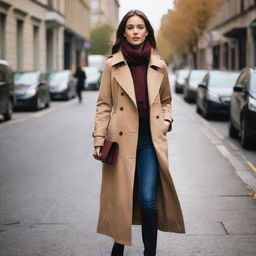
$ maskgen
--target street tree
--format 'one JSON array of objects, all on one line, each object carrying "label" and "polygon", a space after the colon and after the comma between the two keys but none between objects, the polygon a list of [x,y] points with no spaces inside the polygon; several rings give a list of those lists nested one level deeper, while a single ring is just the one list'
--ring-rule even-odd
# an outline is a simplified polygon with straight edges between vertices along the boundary
[{"label": "street tree", "polygon": [[89,49],[90,54],[97,54],[106,55],[110,53],[111,49],[111,43],[113,28],[110,26],[106,24],[103,24],[91,30],[90,36],[91,38],[91,46],[90,51]]},{"label": "street tree", "polygon": [[159,33],[163,37],[169,42],[172,54],[173,55],[181,54],[185,52],[189,52],[192,53],[194,62],[194,67],[197,67],[196,56],[199,38],[206,30],[212,17],[217,13],[219,6],[219,0],[176,0],[174,10],[168,12],[168,14],[163,18]]}]

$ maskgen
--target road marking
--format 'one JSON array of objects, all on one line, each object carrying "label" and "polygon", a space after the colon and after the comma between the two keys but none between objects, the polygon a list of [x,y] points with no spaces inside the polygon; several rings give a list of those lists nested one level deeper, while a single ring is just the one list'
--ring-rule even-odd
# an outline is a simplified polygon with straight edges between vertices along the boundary
[{"label": "road marking", "polygon": [[239,151],[239,148],[232,143],[232,142],[227,140],[228,143],[233,150],[238,151]]},{"label": "road marking", "polygon": [[[249,161],[247,159],[239,149],[231,142],[227,139],[215,128],[208,122],[204,118],[197,114],[183,101],[178,96],[174,96],[184,107],[187,111],[187,113],[191,118],[193,114],[193,116],[204,126],[200,128],[212,144],[216,146],[219,151],[222,155],[224,157],[228,160],[234,169],[238,177],[242,180],[246,187],[249,191],[249,195],[256,199],[256,180],[250,171],[250,169],[255,172],[256,172],[256,167]],[[231,153],[226,147],[223,143],[224,141],[230,145],[230,147],[238,153],[239,157]],[[209,129],[211,132],[213,133],[209,133]],[[214,138],[214,134],[215,136],[217,138]],[[251,167],[249,168],[247,166]]]},{"label": "road marking", "polygon": [[246,162],[249,167],[255,172],[256,172],[256,166],[254,166],[251,162],[247,160]]},{"label": "road marking", "polygon": [[224,136],[223,136],[219,133],[220,132],[215,129],[216,128],[211,127],[212,132],[221,140],[225,139],[224,138]]},{"label": "road marking", "polygon": [[34,118],[38,118],[50,113],[56,110],[56,107],[50,107],[52,108],[42,111],[38,112],[32,115],[30,115]]},{"label": "road marking", "polygon": [[55,106],[48,108],[50,109],[44,109],[39,111],[35,113],[25,113],[25,114],[21,116],[18,114],[14,113],[14,119],[11,120],[7,122],[0,123],[0,129],[10,125],[21,123],[31,118],[38,118],[50,113],[57,110],[57,109],[74,105],[77,103],[75,100],[71,100],[62,104],[54,105]]}]

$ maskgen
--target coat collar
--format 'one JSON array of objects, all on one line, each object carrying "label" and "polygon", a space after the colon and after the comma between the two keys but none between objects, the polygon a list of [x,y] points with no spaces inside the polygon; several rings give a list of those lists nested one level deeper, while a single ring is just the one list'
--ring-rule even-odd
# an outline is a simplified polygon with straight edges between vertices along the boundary
[{"label": "coat collar", "polygon": [[[112,66],[115,66],[122,63],[127,64],[127,63],[123,55],[121,50],[118,51],[118,52],[112,55],[113,56],[112,61]],[[160,59],[157,54],[156,54],[154,50],[152,50],[150,59],[149,64],[149,66],[154,66],[160,68],[162,67],[162,63]]]},{"label": "coat collar", "polygon": [[[134,85],[131,73],[128,65],[120,49],[117,53],[113,54],[112,58],[111,65],[116,68],[113,73],[115,78],[119,84],[123,89],[129,96],[133,102],[136,107],[137,107]],[[163,65],[162,61],[156,53],[152,49],[152,51],[147,72],[147,81],[148,87],[149,103],[151,107],[159,91],[163,78],[164,74],[163,69]]]}]

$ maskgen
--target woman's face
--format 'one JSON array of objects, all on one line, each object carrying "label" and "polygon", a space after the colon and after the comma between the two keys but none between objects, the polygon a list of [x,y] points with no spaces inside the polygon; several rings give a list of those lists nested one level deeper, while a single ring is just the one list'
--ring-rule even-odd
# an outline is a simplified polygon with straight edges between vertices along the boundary
[{"label": "woman's face", "polygon": [[142,44],[145,40],[146,36],[148,35],[148,31],[147,30],[143,19],[138,16],[132,16],[127,20],[125,28],[124,36],[130,44],[134,46],[138,46]]}]

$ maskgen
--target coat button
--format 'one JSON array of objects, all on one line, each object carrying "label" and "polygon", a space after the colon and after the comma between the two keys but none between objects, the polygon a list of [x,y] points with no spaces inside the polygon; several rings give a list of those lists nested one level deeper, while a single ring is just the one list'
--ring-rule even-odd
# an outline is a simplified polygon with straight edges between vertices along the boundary
[{"label": "coat button", "polygon": [[157,114],[156,119],[159,119],[159,115],[158,116]]},{"label": "coat button", "polygon": [[123,134],[122,130],[121,132],[120,130],[119,135],[122,136]]},{"label": "coat button", "polygon": [[123,111],[124,109],[122,105],[120,108],[120,111]]},{"label": "coat button", "polygon": [[122,96],[126,95],[125,94],[122,90],[121,95]]}]

